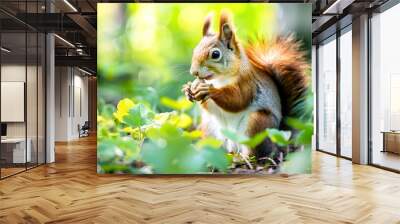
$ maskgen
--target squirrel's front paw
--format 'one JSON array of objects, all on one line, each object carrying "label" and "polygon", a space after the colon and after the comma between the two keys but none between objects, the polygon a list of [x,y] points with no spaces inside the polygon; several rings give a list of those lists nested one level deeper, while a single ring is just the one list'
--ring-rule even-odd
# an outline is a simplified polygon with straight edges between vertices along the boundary
[{"label": "squirrel's front paw", "polygon": [[184,84],[181,91],[183,92],[188,100],[193,102],[195,100],[193,94],[191,90],[192,83],[190,82],[186,83],[188,84]]},{"label": "squirrel's front paw", "polygon": [[193,95],[195,100],[200,101],[204,101],[208,99],[209,97],[211,87],[212,89],[212,84],[208,84],[204,82],[200,82],[192,91]]}]

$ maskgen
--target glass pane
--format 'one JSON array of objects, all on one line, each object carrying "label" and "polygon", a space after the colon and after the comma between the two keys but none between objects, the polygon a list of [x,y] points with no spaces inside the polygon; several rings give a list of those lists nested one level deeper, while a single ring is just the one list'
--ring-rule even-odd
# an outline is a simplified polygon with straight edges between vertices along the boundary
[{"label": "glass pane", "polygon": [[[38,34],[35,30],[27,28],[27,33],[27,97],[26,101],[27,107],[27,141],[31,152],[30,156],[31,156],[30,162],[27,163],[27,167],[29,168],[37,166],[38,160],[38,140],[37,136],[38,130],[38,106],[37,108],[38,100],[38,38]],[[39,6],[37,1],[27,1],[27,6],[26,13],[37,13],[39,10]],[[30,22],[34,24],[38,23],[38,16],[33,16],[35,17],[30,18]]]},{"label": "glass pane", "polygon": [[45,68],[45,56],[46,58],[45,49],[45,35],[41,33],[38,36],[39,40],[38,41],[38,57],[39,61],[38,66],[38,75],[37,79],[38,83],[38,140],[38,164],[42,164],[45,163]]},{"label": "glass pane", "polygon": [[[20,21],[0,12],[0,19],[1,68],[1,104],[2,140],[0,146],[0,175],[2,178],[35,166],[39,163],[45,162],[45,81],[44,67],[45,63],[45,35],[30,27]],[[16,15],[21,16],[25,13],[45,13],[45,0],[38,1],[34,1],[0,1],[0,7]],[[27,19],[35,25],[38,21],[31,21],[39,18],[35,15]]]},{"label": "glass pane", "polygon": [[1,151],[1,155],[2,177],[8,176],[25,170],[26,162],[30,162],[31,154],[29,143],[27,148],[26,139],[25,98],[26,84],[26,32],[3,32],[1,35],[1,44],[3,48],[8,50],[1,50],[2,57],[1,58],[1,120],[2,128]]},{"label": "glass pane", "polygon": [[347,157],[352,158],[352,34],[351,30],[341,35],[340,40],[340,70],[341,68],[340,77],[340,109],[341,131],[341,145],[340,149],[341,151],[341,155]]},{"label": "glass pane", "polygon": [[319,46],[318,51],[318,108],[319,108],[318,115],[318,146],[320,150],[326,151],[332,153],[336,153],[336,41],[333,37],[332,40],[324,44]]},{"label": "glass pane", "polygon": [[[317,90],[316,84],[317,84],[316,80],[317,70],[317,49],[315,45],[312,45],[312,69],[311,67],[312,75],[312,90],[315,95],[317,93],[316,88]],[[312,138],[312,149],[316,149],[316,141],[317,143],[316,134],[317,129],[316,131],[317,123],[316,125],[317,118],[317,114],[315,111],[313,114],[314,117],[313,118],[314,124],[313,122],[314,128],[314,130]],[[314,105],[317,105],[317,101],[316,103],[317,97],[314,96]],[[314,108],[318,109],[317,107]]]},{"label": "glass pane", "polygon": [[29,163],[27,164],[28,168],[33,167],[37,165],[38,156],[37,151],[38,150],[37,143],[37,133],[38,121],[37,117],[38,113],[37,103],[38,94],[37,90],[38,78],[38,66],[37,68],[38,60],[38,48],[37,50],[38,42],[38,37],[36,32],[28,32],[27,35],[27,54],[28,52],[27,59],[28,59],[27,64],[27,97],[26,101],[27,105],[27,141],[29,145],[28,148],[31,151],[30,156],[31,157]]},{"label": "glass pane", "polygon": [[380,14],[375,15],[372,19],[372,78],[371,82],[372,94],[371,105],[371,119],[372,123],[371,127],[372,139],[372,163],[389,168],[400,170],[400,107],[399,103],[400,87],[400,70],[398,56],[400,49],[398,42],[400,38],[400,33],[393,27],[398,27],[398,21],[400,21],[400,5],[397,5],[392,8]]}]

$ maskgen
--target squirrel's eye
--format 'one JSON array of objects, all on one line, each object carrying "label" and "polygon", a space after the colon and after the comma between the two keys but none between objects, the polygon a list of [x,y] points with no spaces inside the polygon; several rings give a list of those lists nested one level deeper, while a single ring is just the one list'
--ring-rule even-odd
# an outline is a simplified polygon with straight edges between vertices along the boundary
[{"label": "squirrel's eye", "polygon": [[211,48],[210,54],[210,58],[215,61],[219,61],[222,57],[222,55],[221,51],[217,48],[213,48],[212,50]]}]

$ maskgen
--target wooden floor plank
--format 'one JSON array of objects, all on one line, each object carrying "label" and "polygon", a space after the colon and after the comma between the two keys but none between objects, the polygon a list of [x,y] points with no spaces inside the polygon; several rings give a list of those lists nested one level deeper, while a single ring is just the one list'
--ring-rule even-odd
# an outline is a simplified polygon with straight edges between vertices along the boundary
[{"label": "wooden floor plank", "polygon": [[150,177],[123,175],[96,175],[96,138],[90,137],[65,144],[56,144],[56,163],[40,167],[0,181],[0,223],[211,223],[400,223],[400,175],[368,166],[355,165],[348,161],[318,152],[313,153],[313,175],[296,175],[288,177],[274,176],[237,176],[217,177],[195,176],[164,176]]}]

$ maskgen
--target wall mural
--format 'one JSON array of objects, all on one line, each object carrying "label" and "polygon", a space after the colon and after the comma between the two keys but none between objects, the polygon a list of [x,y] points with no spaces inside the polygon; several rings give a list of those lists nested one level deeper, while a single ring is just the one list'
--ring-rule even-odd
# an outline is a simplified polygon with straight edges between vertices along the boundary
[{"label": "wall mural", "polygon": [[98,5],[98,140],[97,155],[98,173],[163,174],[250,174],[311,173],[311,140],[313,132],[313,102],[310,84],[311,68],[311,4],[227,3],[198,3],[194,4],[158,3],[137,3],[119,4],[103,3]]}]

